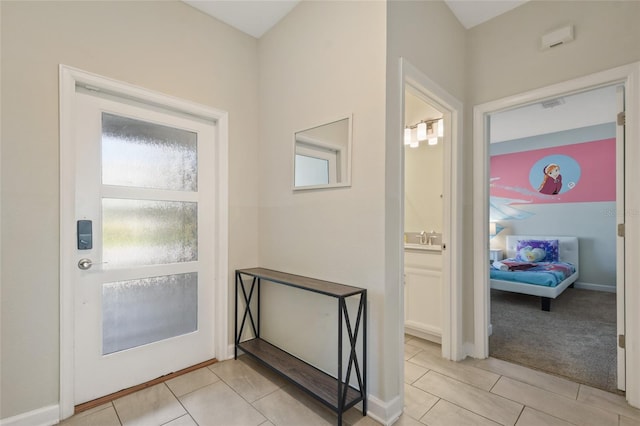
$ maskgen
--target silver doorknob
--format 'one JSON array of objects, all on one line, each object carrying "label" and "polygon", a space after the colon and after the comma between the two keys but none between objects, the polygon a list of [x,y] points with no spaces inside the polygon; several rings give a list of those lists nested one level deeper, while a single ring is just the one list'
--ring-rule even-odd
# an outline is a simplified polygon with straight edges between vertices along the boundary
[{"label": "silver doorknob", "polygon": [[79,269],[83,270],[87,270],[90,269],[93,264],[94,263],[90,260],[92,259],[84,258],[79,260],[78,265]]}]

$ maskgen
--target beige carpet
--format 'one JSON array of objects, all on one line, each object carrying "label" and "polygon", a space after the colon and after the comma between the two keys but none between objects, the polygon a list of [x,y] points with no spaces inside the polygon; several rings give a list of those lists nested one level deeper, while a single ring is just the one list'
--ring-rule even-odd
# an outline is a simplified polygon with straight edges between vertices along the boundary
[{"label": "beige carpet", "polygon": [[574,381],[612,392],[616,392],[616,294],[570,288],[551,303],[551,312],[545,312],[540,309],[540,298],[531,296],[495,290],[491,290],[491,320],[493,327],[493,333],[489,340],[490,356],[568,378]]}]

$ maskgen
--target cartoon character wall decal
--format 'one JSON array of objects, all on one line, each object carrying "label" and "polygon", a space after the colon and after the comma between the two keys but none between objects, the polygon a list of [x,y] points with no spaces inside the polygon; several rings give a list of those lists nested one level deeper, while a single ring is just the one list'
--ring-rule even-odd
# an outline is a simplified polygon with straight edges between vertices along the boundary
[{"label": "cartoon character wall decal", "polygon": [[539,193],[550,195],[554,195],[559,193],[562,187],[562,176],[560,173],[560,166],[554,163],[551,163],[546,165],[543,169],[544,176],[543,180],[538,189]]}]

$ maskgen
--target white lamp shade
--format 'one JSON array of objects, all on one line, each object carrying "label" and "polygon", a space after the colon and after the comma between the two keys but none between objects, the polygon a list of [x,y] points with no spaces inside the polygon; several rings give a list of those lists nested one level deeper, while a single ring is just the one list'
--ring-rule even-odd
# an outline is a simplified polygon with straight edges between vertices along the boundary
[{"label": "white lamp shade", "polygon": [[409,145],[411,142],[411,130],[409,127],[405,127],[404,132],[404,143],[405,145]]},{"label": "white lamp shade", "polygon": [[497,233],[497,226],[495,222],[490,222],[489,225],[489,234],[492,235],[496,235]]},{"label": "white lamp shade", "polygon": [[421,122],[417,124],[417,139],[418,141],[422,141],[427,139],[427,123],[425,122]]},{"label": "white lamp shade", "polygon": [[444,126],[443,119],[439,119],[437,123],[437,136],[439,137],[443,137],[444,133]]},{"label": "white lamp shade", "polygon": [[415,127],[411,129],[411,135],[409,147],[415,148],[419,146],[419,142],[417,138],[417,127],[416,129]]}]

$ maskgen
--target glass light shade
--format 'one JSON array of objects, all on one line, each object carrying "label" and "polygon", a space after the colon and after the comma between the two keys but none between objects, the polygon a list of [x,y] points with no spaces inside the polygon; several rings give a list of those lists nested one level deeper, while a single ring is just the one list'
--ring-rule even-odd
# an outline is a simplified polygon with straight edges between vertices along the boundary
[{"label": "glass light shade", "polygon": [[437,123],[437,136],[439,137],[443,137],[444,133],[444,126],[443,119],[439,119]]},{"label": "glass light shade", "polygon": [[490,222],[489,225],[489,233],[491,236],[495,236],[497,233],[497,226],[496,222]]},{"label": "glass light shade", "polygon": [[405,145],[409,145],[411,142],[411,130],[409,127],[405,127],[404,132],[404,143]]},{"label": "glass light shade", "polygon": [[417,139],[418,141],[422,141],[427,139],[427,123],[425,122],[421,122],[417,124]]},{"label": "glass light shade", "polygon": [[417,128],[412,128],[411,131],[411,137],[409,146],[413,148],[417,148],[419,146],[419,142],[417,136]]},{"label": "glass light shade", "polygon": [[438,138],[436,137],[432,137],[434,138],[429,138],[428,140],[428,144],[431,145],[437,145],[438,142]]}]

